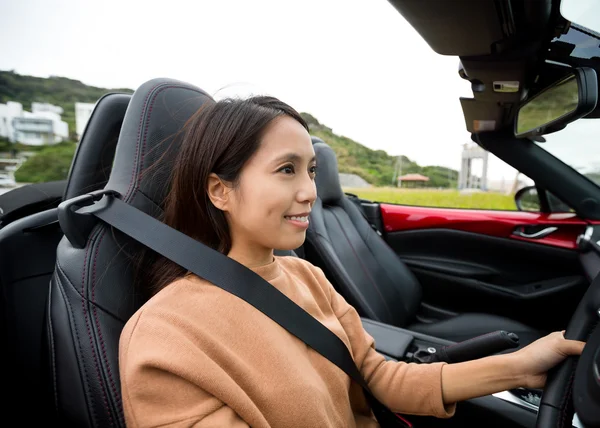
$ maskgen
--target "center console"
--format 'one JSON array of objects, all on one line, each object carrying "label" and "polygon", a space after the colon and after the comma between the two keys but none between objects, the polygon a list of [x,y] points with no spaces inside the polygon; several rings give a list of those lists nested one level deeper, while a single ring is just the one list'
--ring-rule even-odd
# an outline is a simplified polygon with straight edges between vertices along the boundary
[{"label": "center console", "polygon": [[[374,338],[376,350],[388,360],[412,363],[426,363],[436,361],[435,355],[442,353],[447,359],[446,350],[450,347],[461,350],[460,345],[467,342],[458,343],[363,318],[361,318],[364,330]],[[460,407],[469,409],[463,411],[481,415],[487,418],[495,418],[506,421],[506,426],[535,428],[537,416],[542,391],[522,388],[500,392],[492,395],[469,400],[461,404],[457,411],[458,415]],[[477,357],[482,356],[470,349],[461,356],[467,355]],[[572,427],[583,427],[575,415]],[[510,336],[499,340],[510,340]],[[450,356],[456,358],[456,353]],[[512,346],[506,346],[507,350]]]},{"label": "center console", "polygon": [[368,319],[362,318],[363,328],[374,338],[377,351],[390,360],[413,362],[424,362],[426,358],[435,353],[441,348],[456,343],[451,341],[400,328]]}]

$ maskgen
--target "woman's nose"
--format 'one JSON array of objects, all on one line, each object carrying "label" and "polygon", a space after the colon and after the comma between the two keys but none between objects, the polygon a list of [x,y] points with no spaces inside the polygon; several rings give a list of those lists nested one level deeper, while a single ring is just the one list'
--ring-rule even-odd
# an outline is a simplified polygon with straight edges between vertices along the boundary
[{"label": "woman's nose", "polygon": [[299,202],[304,203],[308,202],[311,207],[313,205],[317,197],[316,183],[312,177],[308,176],[307,178],[302,181],[301,189],[298,193]]}]

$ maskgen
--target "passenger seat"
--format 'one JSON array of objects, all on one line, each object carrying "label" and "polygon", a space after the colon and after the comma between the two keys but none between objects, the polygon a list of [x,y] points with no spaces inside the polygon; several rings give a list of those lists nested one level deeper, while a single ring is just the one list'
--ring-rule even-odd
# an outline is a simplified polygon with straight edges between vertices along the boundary
[{"label": "passenger seat", "polygon": [[313,144],[317,159],[318,171],[316,178],[317,193],[318,197],[310,215],[310,223],[304,248],[307,252],[315,255],[324,270],[340,293],[354,306],[361,315],[367,318],[433,336],[457,342],[496,330],[506,330],[519,335],[521,345],[530,343],[543,334],[517,321],[496,315],[480,313],[464,313],[441,321],[429,323],[416,322],[415,316],[420,306],[422,295],[421,285],[411,271],[371,226],[354,203],[344,193],[340,184],[336,156],[332,148],[319,138],[313,137]]}]

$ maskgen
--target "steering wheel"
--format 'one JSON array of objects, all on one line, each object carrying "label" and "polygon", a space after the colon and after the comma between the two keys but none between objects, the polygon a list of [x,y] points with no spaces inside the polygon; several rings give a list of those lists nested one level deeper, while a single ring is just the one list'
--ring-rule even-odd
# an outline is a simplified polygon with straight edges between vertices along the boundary
[{"label": "steering wheel", "polygon": [[[568,357],[565,361],[553,369],[549,371],[545,387],[542,396],[537,418],[536,428],[570,428],[574,413],[573,393],[576,370],[580,357]],[[566,339],[586,341],[593,329],[599,330],[600,326],[596,328],[600,319],[600,273],[593,280],[576,309],[565,332]],[[587,345],[584,354],[587,350]]]}]

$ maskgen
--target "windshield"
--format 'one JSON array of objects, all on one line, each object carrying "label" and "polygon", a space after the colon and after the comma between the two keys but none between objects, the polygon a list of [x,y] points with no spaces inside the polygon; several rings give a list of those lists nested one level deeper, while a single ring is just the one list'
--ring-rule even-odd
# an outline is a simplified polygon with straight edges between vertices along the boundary
[{"label": "windshield", "polygon": [[[573,66],[583,65],[595,67],[596,71],[600,70],[600,37],[592,31],[600,31],[600,0],[563,0],[561,4],[561,14],[573,23],[569,30],[552,41],[547,60],[556,61]],[[544,149],[600,186],[600,119],[582,118],[570,124],[563,130],[544,136],[546,142],[536,144]]]},{"label": "windshield", "polygon": [[566,19],[572,22],[597,32],[600,32],[600,2],[597,0],[562,0],[560,10],[562,16]]},{"label": "windshield", "polygon": [[600,186],[600,146],[599,142],[600,132],[600,119],[587,119],[583,118],[576,121],[570,124],[563,130],[543,136],[547,141],[542,143],[536,143],[541,147]]}]

